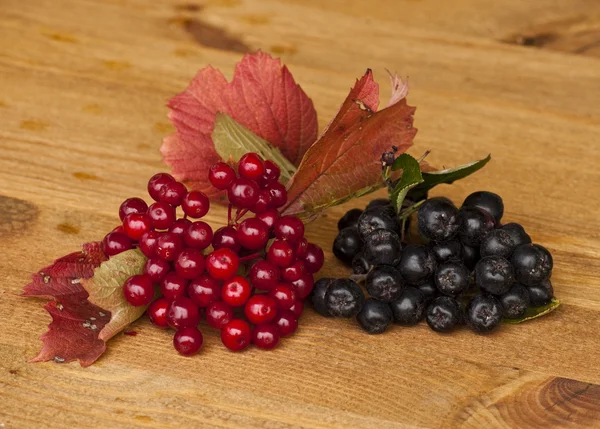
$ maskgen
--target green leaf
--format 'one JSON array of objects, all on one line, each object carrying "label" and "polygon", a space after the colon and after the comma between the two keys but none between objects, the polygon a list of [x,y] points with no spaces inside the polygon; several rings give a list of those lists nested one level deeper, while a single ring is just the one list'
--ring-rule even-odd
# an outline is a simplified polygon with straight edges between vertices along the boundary
[{"label": "green leaf", "polygon": [[231,158],[237,162],[245,153],[252,152],[258,153],[265,160],[269,159],[275,162],[281,168],[281,180],[286,184],[296,171],[296,167],[286,158],[283,155],[279,149],[273,146],[265,140],[256,135],[233,119],[225,113],[217,113],[213,131],[211,136],[216,150],[223,160],[227,161]]},{"label": "green leaf", "polygon": [[89,295],[88,301],[101,308],[111,312],[111,319],[99,333],[98,338],[105,342],[143,315],[147,306],[135,307],[127,302],[123,294],[122,284],[131,276],[142,273],[146,258],[139,249],[133,249],[111,257],[108,261],[103,262],[99,267],[95,269],[93,277],[81,280],[82,285]]},{"label": "green leaf", "polygon": [[411,192],[411,197],[416,201],[426,198],[426,193],[434,187],[440,184],[450,184],[457,180],[462,179],[474,173],[484,167],[491,159],[491,155],[488,155],[486,158],[454,168],[431,172],[422,172],[423,182],[415,187]]},{"label": "green leaf", "polygon": [[390,199],[397,213],[400,213],[405,198],[409,190],[423,182],[423,177],[420,168],[419,162],[413,157],[405,153],[397,157],[392,166],[393,171],[402,170],[402,175],[390,193]]},{"label": "green leaf", "polygon": [[529,308],[524,316],[520,318],[516,319],[503,319],[503,323],[513,324],[517,324],[540,317],[545,315],[557,309],[560,305],[560,301],[554,298],[552,298],[551,302],[545,306],[535,307]]}]

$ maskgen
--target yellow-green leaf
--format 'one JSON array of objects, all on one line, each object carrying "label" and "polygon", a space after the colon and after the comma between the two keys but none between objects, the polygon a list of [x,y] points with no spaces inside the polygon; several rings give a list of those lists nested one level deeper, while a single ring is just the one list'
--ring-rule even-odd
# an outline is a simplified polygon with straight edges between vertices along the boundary
[{"label": "yellow-green leaf", "polygon": [[528,308],[528,309],[524,316],[517,319],[503,319],[503,323],[513,324],[517,324],[540,317],[545,315],[557,309],[560,305],[560,301],[555,298],[552,298],[551,302],[545,306],[535,307]]}]

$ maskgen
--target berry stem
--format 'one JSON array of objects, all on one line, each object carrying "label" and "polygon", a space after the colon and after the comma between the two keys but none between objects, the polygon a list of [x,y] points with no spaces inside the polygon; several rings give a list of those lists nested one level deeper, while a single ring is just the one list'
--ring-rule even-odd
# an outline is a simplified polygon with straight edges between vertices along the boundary
[{"label": "berry stem", "polygon": [[236,212],[236,216],[235,223],[239,222],[244,215],[250,210],[248,209],[238,209]]},{"label": "berry stem", "polygon": [[241,263],[253,260],[253,259],[257,259],[261,257],[261,253],[257,253],[259,252],[244,256],[239,259],[240,263]]},{"label": "berry stem", "polygon": [[232,211],[233,205],[230,203],[228,206],[228,226],[232,226]]}]

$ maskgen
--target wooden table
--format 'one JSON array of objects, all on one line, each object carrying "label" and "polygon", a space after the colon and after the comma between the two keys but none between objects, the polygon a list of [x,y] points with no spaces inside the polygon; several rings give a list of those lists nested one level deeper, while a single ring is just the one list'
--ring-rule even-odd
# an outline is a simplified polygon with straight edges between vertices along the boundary
[{"label": "wooden table", "polygon": [[[0,11],[0,279],[0,428],[354,428],[583,428],[600,427],[600,76],[600,3],[593,0],[520,1],[464,0],[382,0],[373,2],[340,0],[178,0],[1,0]],[[39,337],[50,320],[39,301],[17,297],[32,272],[87,241],[97,240],[117,222],[117,206],[126,197],[143,194],[147,178],[164,168],[158,150],[162,138],[173,130],[166,118],[166,100],[184,88],[197,69],[211,63],[229,75],[242,53],[260,48],[281,57],[316,104],[322,127],[334,113],[355,79],[371,66],[387,92],[385,67],[411,77],[410,103],[417,106],[415,155],[432,148],[431,163],[451,166],[493,153],[493,162],[482,172],[453,186],[435,190],[459,202],[472,191],[486,188],[505,196],[506,219],[524,223],[535,240],[547,246],[555,256],[554,286],[563,306],[550,316],[518,326],[506,326],[491,336],[478,336],[463,329],[450,335],[433,334],[425,324],[410,329],[398,327],[379,337],[362,333],[353,321],[325,320],[308,309],[297,335],[272,352],[227,353],[214,330],[205,329],[205,351],[193,358],[181,358],[172,350],[170,333],[153,329],[147,320],[135,322],[136,337],[120,335],[110,341],[107,353],[93,366],[27,363],[40,349]],[[346,274],[329,250],[340,214],[361,201],[330,210],[328,216],[309,226],[307,233],[327,250],[325,276]],[[214,225],[223,224],[224,210],[213,210],[208,218]]]}]

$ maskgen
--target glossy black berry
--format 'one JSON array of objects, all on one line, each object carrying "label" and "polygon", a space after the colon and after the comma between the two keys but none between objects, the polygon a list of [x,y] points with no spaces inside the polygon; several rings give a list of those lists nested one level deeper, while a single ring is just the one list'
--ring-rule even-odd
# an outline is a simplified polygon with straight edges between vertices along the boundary
[{"label": "glossy black berry", "polygon": [[436,266],[436,263],[434,255],[428,247],[419,245],[409,245],[404,248],[399,264],[397,266],[402,276],[408,284],[415,285],[423,283],[429,279],[435,270]]},{"label": "glossy black berry", "polygon": [[463,262],[467,268],[471,271],[473,271],[477,263],[481,258],[480,254],[479,247],[475,246],[470,246],[463,244],[462,247],[462,258]]},{"label": "glossy black berry", "polygon": [[461,323],[462,319],[462,312],[459,304],[454,298],[446,296],[441,296],[436,298],[428,305],[425,318],[431,329],[437,332],[449,332],[457,325]]},{"label": "glossy black berry", "polygon": [[539,284],[550,276],[553,266],[553,259],[549,251],[541,245],[535,244],[524,244],[515,249],[511,258],[511,261],[514,267],[517,281],[527,286],[531,286]]},{"label": "glossy black berry", "polygon": [[469,271],[463,263],[459,261],[449,261],[439,265],[434,274],[434,278],[435,284],[439,292],[446,295],[457,296],[468,289],[469,285],[470,277]]},{"label": "glossy black berry", "polygon": [[482,240],[480,246],[480,253],[482,257],[491,256],[498,256],[508,258],[512,253],[516,247],[510,234],[502,229],[497,229],[489,232]]},{"label": "glossy black berry", "polygon": [[372,265],[397,265],[400,260],[402,253],[401,243],[398,234],[390,230],[380,229],[374,231],[366,237],[364,244],[363,252],[366,260]]},{"label": "glossy black berry", "polygon": [[435,284],[433,277],[423,284],[416,286],[423,295],[426,301],[430,301],[438,296],[438,290]]},{"label": "glossy black berry", "polygon": [[491,331],[501,323],[502,317],[502,307],[496,298],[490,295],[484,294],[478,294],[469,301],[465,310],[465,320],[468,326],[474,331],[480,333],[486,333]]},{"label": "glossy black berry", "polygon": [[310,297],[310,299],[314,309],[320,314],[326,317],[331,317],[331,314],[329,312],[325,303],[325,297],[326,293],[330,286],[334,282],[335,278],[321,278],[315,283],[312,291]]},{"label": "glossy black berry", "polygon": [[440,197],[436,197],[425,201],[418,211],[417,219],[419,232],[425,237],[434,241],[447,241],[453,238],[457,234],[460,225],[459,223],[458,210],[451,201],[446,198]]},{"label": "glossy black berry", "polygon": [[419,289],[412,287],[406,287],[396,300],[390,303],[395,322],[402,325],[415,325],[423,318],[426,306],[426,299]]},{"label": "glossy black berry", "polygon": [[461,242],[470,246],[479,246],[484,237],[495,228],[495,223],[494,218],[488,213],[476,207],[461,208],[459,212],[460,225],[459,236]]},{"label": "glossy black berry", "polygon": [[501,219],[504,213],[504,205],[501,197],[494,193],[486,191],[480,191],[470,194],[464,201],[462,207],[475,207],[484,210],[494,218],[496,224],[499,225]]},{"label": "glossy black berry", "polygon": [[445,262],[451,260],[461,260],[462,256],[462,244],[457,240],[449,240],[451,241],[439,242],[435,242],[430,244],[430,248],[437,262]]},{"label": "glossy black berry", "polygon": [[520,224],[516,223],[508,223],[499,228],[500,229],[508,233],[511,237],[513,241],[515,248],[520,246],[523,244],[528,244],[532,242],[531,238]]},{"label": "glossy black berry", "polygon": [[340,230],[333,243],[333,254],[346,265],[351,265],[353,258],[362,250],[363,244],[357,229],[354,227],[348,227]]},{"label": "glossy black berry", "polygon": [[393,267],[386,265],[381,265],[374,268],[368,275],[366,279],[366,289],[370,296],[387,302],[392,301],[398,298],[404,287],[405,283],[399,271]]},{"label": "glossy black berry", "polygon": [[353,274],[366,274],[369,272],[370,266],[369,262],[366,259],[363,252],[359,252],[353,259],[352,262],[352,266]]},{"label": "glossy black berry", "polygon": [[383,333],[392,322],[393,318],[392,311],[387,303],[371,298],[364,303],[362,308],[357,315],[357,321],[363,330],[370,334],[376,334]]},{"label": "glossy black berry", "polygon": [[530,305],[533,307],[537,307],[546,305],[550,303],[552,299],[553,295],[553,288],[550,280],[548,279],[538,285],[532,286],[527,287],[530,299]]},{"label": "glossy black berry", "polygon": [[325,302],[328,313],[335,317],[355,317],[362,307],[365,301],[364,293],[358,284],[349,279],[336,279],[329,287],[325,295]]},{"label": "glossy black berry", "polygon": [[399,233],[401,228],[400,224],[397,217],[392,209],[391,211],[385,207],[379,207],[370,210],[366,210],[358,219],[358,229],[359,233],[363,239],[363,241],[366,241],[366,237],[376,230],[379,229],[384,229]]},{"label": "glossy black berry", "polygon": [[514,284],[508,291],[499,297],[499,299],[503,309],[503,317],[513,319],[522,317],[526,312],[530,304],[530,299],[528,291],[526,287],[520,284]]},{"label": "glossy black berry", "polygon": [[338,230],[342,231],[341,230],[348,227],[356,227],[358,223],[358,219],[363,212],[363,210],[357,208],[353,208],[347,212],[339,219],[338,224]]},{"label": "glossy black berry", "polygon": [[475,282],[480,289],[494,295],[502,295],[510,289],[515,279],[515,272],[513,266],[507,259],[496,256],[488,256],[480,260],[475,267]]},{"label": "glossy black berry", "polygon": [[378,198],[380,199],[375,199],[370,201],[367,205],[365,209],[366,210],[370,210],[376,208],[382,207],[391,206],[391,202],[389,199],[383,198]]}]

